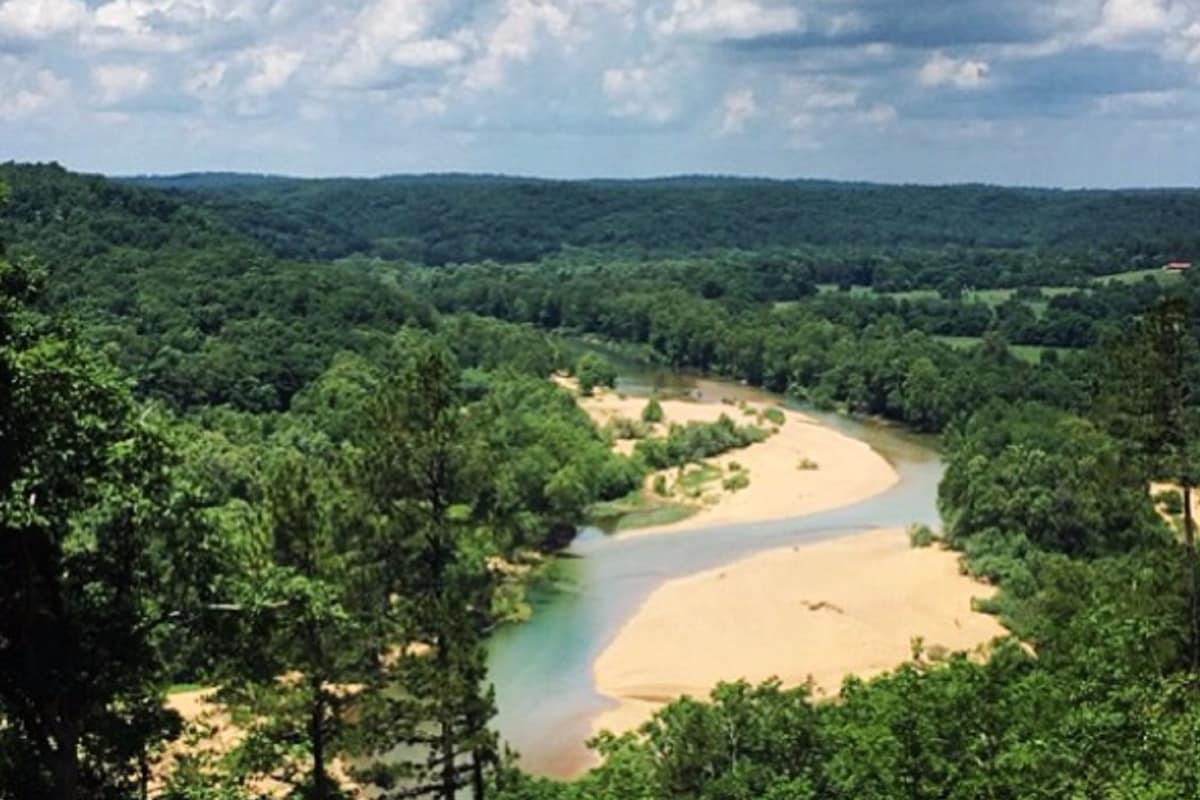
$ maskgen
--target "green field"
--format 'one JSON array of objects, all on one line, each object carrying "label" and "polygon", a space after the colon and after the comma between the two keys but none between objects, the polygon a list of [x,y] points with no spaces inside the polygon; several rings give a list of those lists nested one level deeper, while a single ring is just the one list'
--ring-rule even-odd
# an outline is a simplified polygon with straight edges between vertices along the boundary
[{"label": "green field", "polygon": [[[1009,345],[1010,352],[1019,359],[1032,364],[1040,363],[1044,351],[1054,351],[1061,354],[1066,354],[1075,352],[1073,348],[1047,347],[1032,345]],[[983,340],[979,337],[955,336],[934,336],[936,340],[956,349],[968,349],[977,345]]]},{"label": "green field", "polygon": [[[847,293],[853,297],[878,296],[910,301],[936,299],[940,296],[938,291],[933,289],[919,289],[895,292],[878,292],[870,286],[853,286]],[[1007,301],[1017,292],[1015,288],[997,289],[965,290],[962,295],[963,302],[980,302],[993,307],[1000,305]],[[1069,286],[1040,286],[1039,288],[1044,296],[1051,297],[1080,291],[1081,287]],[[834,293],[840,291],[835,284],[821,284],[817,287],[819,293]],[[1044,307],[1044,303],[1035,300],[1031,305]],[[777,307],[790,305],[793,303],[776,303]]]},{"label": "green field", "polygon": [[1164,271],[1158,267],[1149,269],[1135,270],[1098,277],[1095,282],[1100,284],[1113,283],[1134,284],[1150,279],[1162,283],[1173,283],[1182,280],[1184,273]]}]

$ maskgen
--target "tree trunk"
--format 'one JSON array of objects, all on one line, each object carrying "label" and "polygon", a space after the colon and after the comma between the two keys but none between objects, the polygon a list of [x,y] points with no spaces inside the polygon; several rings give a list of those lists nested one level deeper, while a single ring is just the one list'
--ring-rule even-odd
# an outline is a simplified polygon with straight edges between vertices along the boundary
[{"label": "tree trunk", "polygon": [[1200,573],[1198,569],[1195,536],[1195,523],[1192,512],[1192,487],[1189,481],[1183,481],[1184,523],[1186,556],[1189,562],[1190,628],[1191,669],[1194,674],[1200,673]]},{"label": "tree trunk", "polygon": [[441,723],[441,745],[442,751],[441,756],[442,760],[441,767],[441,794],[442,800],[455,800],[457,781],[455,765],[455,754],[453,722],[445,719]]},{"label": "tree trunk", "polygon": [[58,735],[55,743],[57,748],[51,763],[52,775],[52,795],[55,800],[76,800],[78,794],[79,770],[77,736],[72,732]]},{"label": "tree trunk", "polygon": [[480,751],[477,749],[472,752],[472,774],[473,792],[474,800],[485,800],[485,788],[483,762],[483,757]]},{"label": "tree trunk", "polygon": [[312,701],[310,711],[309,734],[313,760],[313,797],[317,800],[327,800],[329,783],[326,771],[324,725],[324,696],[322,683],[318,676],[311,679],[312,689]]}]

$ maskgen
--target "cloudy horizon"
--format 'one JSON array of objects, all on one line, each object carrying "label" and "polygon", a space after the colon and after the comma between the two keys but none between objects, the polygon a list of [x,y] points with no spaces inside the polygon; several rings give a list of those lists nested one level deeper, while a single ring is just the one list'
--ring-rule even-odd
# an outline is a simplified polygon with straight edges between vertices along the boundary
[{"label": "cloudy horizon", "polygon": [[497,173],[556,178],[717,174],[931,183],[966,182],[1075,187],[1200,185],[1200,0],[790,0],[355,0],[338,4],[313,0],[0,0],[0,160],[54,160],[79,170],[121,175],[222,170],[316,176],[446,172]]}]

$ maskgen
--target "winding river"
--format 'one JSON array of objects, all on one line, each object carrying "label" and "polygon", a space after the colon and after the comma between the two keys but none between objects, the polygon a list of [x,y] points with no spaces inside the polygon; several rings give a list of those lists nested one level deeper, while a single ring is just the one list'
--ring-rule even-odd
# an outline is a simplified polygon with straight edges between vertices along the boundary
[{"label": "winding river", "polygon": [[[869,443],[895,466],[901,480],[885,493],[849,506],[794,519],[630,538],[610,536],[592,528],[584,529],[556,566],[554,582],[532,592],[533,617],[528,623],[501,628],[489,643],[489,663],[499,711],[495,724],[503,739],[521,755],[521,765],[532,773],[562,777],[573,775],[592,762],[585,744],[593,717],[608,706],[608,701],[594,691],[591,664],[645,599],[662,582],[717,567],[767,549],[834,538],[873,528],[937,522],[936,489],[944,467],[931,441],[882,425],[802,408],[807,413],[847,435]],[[617,362],[623,373],[617,389],[629,395],[647,395],[653,390],[678,389],[688,390],[701,402],[720,402],[721,398],[776,401],[780,398],[736,384]]]}]

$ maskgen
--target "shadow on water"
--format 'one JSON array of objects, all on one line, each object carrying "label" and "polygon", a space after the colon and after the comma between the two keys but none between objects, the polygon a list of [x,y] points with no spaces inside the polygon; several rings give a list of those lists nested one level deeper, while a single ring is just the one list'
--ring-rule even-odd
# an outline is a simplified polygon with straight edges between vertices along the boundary
[{"label": "shadow on water", "polygon": [[[915,436],[884,425],[800,408],[848,436],[868,442],[893,464],[901,479],[885,493],[849,506],[788,520],[705,528],[701,530],[630,538],[609,536],[593,528],[583,529],[567,553],[576,558],[561,558],[553,585],[536,590],[531,597],[534,613],[530,622],[500,629],[489,643],[489,664],[500,710],[495,724],[504,739],[521,755],[522,766],[533,773],[564,776],[590,762],[585,744],[593,717],[610,704],[594,691],[591,664],[648,595],[664,581],[727,564],[763,550],[836,538],[873,528],[937,522],[936,491],[944,467],[931,439]],[[662,370],[649,370],[618,364],[624,373],[617,389],[633,396],[669,389],[688,392],[703,402],[720,402],[722,398],[779,401],[778,397],[748,387]]]}]

